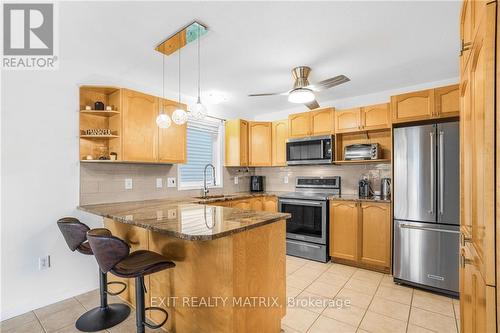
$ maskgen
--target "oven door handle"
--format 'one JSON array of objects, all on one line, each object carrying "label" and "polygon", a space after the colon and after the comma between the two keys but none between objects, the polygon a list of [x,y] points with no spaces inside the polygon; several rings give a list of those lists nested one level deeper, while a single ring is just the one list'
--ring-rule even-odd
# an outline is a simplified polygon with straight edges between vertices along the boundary
[{"label": "oven door handle", "polygon": [[322,246],[310,244],[302,242],[298,242],[287,239],[286,242],[292,244],[296,245],[309,247],[317,249],[320,249],[321,247]]},{"label": "oven door handle", "polygon": [[303,205],[310,206],[317,206],[321,207],[321,206],[325,205],[325,202],[311,201],[306,200],[302,200],[288,199],[290,200],[284,199],[280,199],[279,201],[280,203],[291,204]]}]

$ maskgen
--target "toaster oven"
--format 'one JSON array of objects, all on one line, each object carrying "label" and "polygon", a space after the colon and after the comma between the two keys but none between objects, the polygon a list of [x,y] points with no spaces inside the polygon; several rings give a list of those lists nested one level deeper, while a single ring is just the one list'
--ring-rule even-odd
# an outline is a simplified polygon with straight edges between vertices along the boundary
[{"label": "toaster oven", "polygon": [[380,146],[377,142],[372,144],[357,144],[349,145],[344,147],[344,160],[372,160],[379,159],[381,155],[381,151]]}]

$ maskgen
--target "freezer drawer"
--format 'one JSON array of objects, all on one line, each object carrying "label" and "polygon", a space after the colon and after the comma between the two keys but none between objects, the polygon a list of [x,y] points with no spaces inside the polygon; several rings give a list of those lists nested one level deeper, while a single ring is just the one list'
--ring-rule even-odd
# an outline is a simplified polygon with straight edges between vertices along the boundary
[{"label": "freezer drawer", "polygon": [[443,225],[431,223],[423,223],[394,220],[394,278],[409,282],[453,292],[458,292],[459,286],[459,227],[451,225]]}]

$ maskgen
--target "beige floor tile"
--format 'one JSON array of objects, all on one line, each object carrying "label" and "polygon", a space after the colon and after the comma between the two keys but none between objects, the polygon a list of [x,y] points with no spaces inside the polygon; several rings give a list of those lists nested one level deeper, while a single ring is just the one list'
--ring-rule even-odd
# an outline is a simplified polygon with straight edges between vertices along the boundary
[{"label": "beige floor tile", "polygon": [[459,300],[454,299],[452,300],[454,309],[455,317],[455,318],[459,320],[460,318],[460,305]]},{"label": "beige floor tile", "polygon": [[460,320],[456,320],[456,325],[458,333],[460,333],[461,329],[460,331]]},{"label": "beige floor tile", "polygon": [[356,306],[352,306],[340,307],[335,306],[333,307],[328,307],[323,311],[322,315],[345,323],[353,326],[358,327],[366,311],[365,309]]},{"label": "beige floor tile", "polygon": [[[76,328],[74,323],[73,323],[54,332],[55,333],[81,333],[81,331]],[[106,330],[102,330],[95,333],[104,333],[108,332]]]},{"label": "beige floor tile", "polygon": [[304,309],[296,308],[288,308],[286,316],[283,319],[281,323],[299,332],[305,333],[317,318],[318,318],[319,314],[314,312],[309,311]]},{"label": "beige floor tile", "polygon": [[333,263],[328,270],[328,271],[338,273],[336,274],[341,274],[345,276],[350,278],[358,269],[359,268],[344,265]]},{"label": "beige floor tile", "polygon": [[408,321],[409,314],[410,310],[410,306],[385,299],[378,296],[375,296],[372,301],[369,307],[370,311],[390,317],[396,319],[404,321]]},{"label": "beige floor tile", "polygon": [[98,289],[79,295],[75,297],[77,300],[79,302],[88,310],[92,309],[100,305],[100,300],[99,289]]},{"label": "beige floor tile", "polygon": [[35,319],[36,320],[25,322],[19,321],[14,325],[5,326],[2,324],[0,331],[3,333],[43,333],[45,332],[42,327],[39,321]]},{"label": "beige floor tile", "polygon": [[349,277],[342,274],[337,274],[337,273],[333,271],[327,270],[321,276],[316,279],[316,281],[322,282],[338,286],[343,286],[349,279]]},{"label": "beige floor tile", "polygon": [[402,289],[383,286],[379,286],[379,287],[375,295],[386,299],[392,301],[398,302],[403,304],[410,305],[411,303],[413,290],[411,289]]},{"label": "beige floor tile", "polygon": [[11,318],[0,323],[0,327],[2,332],[9,331],[19,326],[34,322],[34,321],[38,322],[38,320],[35,315],[34,312],[31,311],[24,314]]},{"label": "beige floor tile", "polygon": [[329,318],[324,316],[320,316],[314,323],[309,330],[308,333],[356,333],[356,327],[347,324],[334,319]]},{"label": "beige floor tile", "polygon": [[[135,333],[137,332],[136,327],[135,318],[131,318],[127,319],[127,320],[109,329],[108,328],[108,332],[113,333]],[[150,333],[164,333],[166,332],[161,329],[152,330],[147,327],[146,328],[145,332]]]},{"label": "beige floor tile", "polygon": [[359,329],[355,332],[358,333],[371,333],[365,330],[357,328]]},{"label": "beige floor tile", "polygon": [[375,282],[379,283],[382,279],[383,278],[383,274],[378,272],[371,271],[363,269],[359,269],[351,276],[354,278],[360,280],[371,282]]},{"label": "beige floor tile", "polygon": [[294,307],[302,308],[316,313],[322,313],[323,311],[334,299],[318,295],[305,291],[304,291],[294,299]]},{"label": "beige floor tile", "polygon": [[59,311],[68,309],[69,308],[77,307],[82,307],[82,305],[74,298],[70,298],[35,310],[34,311],[37,317],[41,320],[50,315]]},{"label": "beige floor tile", "polygon": [[331,298],[335,297],[342,288],[341,286],[337,286],[329,284],[322,282],[315,281],[305,289],[308,292],[325,297],[327,297]]},{"label": "beige floor tile", "polygon": [[295,272],[299,269],[304,266],[303,264],[299,264],[294,262],[290,262],[289,264],[287,261],[286,267],[286,271],[287,275],[289,275]]},{"label": "beige floor tile", "polygon": [[413,297],[412,306],[418,308],[445,315],[454,318],[454,310],[452,300],[451,298],[425,293],[415,291]]},{"label": "beige floor tile", "polygon": [[386,286],[390,286],[395,285],[397,284],[393,281],[393,277],[392,275],[384,274],[383,278],[382,279],[380,284]]},{"label": "beige floor tile", "polygon": [[79,302],[78,305],[73,305],[67,308],[57,312],[54,312],[43,317],[43,318],[39,317],[40,322],[47,333],[55,332],[63,328],[75,323],[76,321],[86,310]]},{"label": "beige floor tile", "polygon": [[450,332],[456,333],[456,324],[455,319],[447,316],[413,307],[412,307],[410,315],[410,323],[431,330],[439,332]]},{"label": "beige floor tile", "polygon": [[286,292],[287,298],[293,298],[300,294],[302,291],[302,289],[293,287],[291,286],[287,286],[286,288]]},{"label": "beige floor tile", "polygon": [[379,283],[375,281],[359,280],[353,277],[344,285],[344,288],[350,289],[356,291],[372,295],[376,292]]},{"label": "beige floor tile", "polygon": [[373,296],[357,292],[353,290],[343,288],[337,295],[336,298],[337,299],[343,300],[347,302],[348,300],[350,303],[350,305],[352,305],[365,309],[367,309],[371,301]]},{"label": "beige floor tile", "polygon": [[409,324],[407,328],[407,333],[433,333],[434,331],[429,330],[422,327],[411,324]]},{"label": "beige floor tile", "polygon": [[361,323],[360,328],[375,333],[406,333],[406,322],[395,319],[376,313],[369,311],[367,311]]},{"label": "beige floor tile", "polygon": [[290,286],[302,290],[304,289],[312,283],[312,281],[305,280],[296,276],[293,274],[289,275],[291,276],[287,276],[287,281],[286,279],[287,286]]},{"label": "beige floor tile", "polygon": [[281,327],[281,328],[283,331],[283,333],[297,333],[299,332],[287,326],[282,324]]},{"label": "beige floor tile", "polygon": [[303,266],[296,271],[292,274],[289,276],[294,276],[311,282],[318,278],[323,272],[321,269],[317,269],[304,266]]}]

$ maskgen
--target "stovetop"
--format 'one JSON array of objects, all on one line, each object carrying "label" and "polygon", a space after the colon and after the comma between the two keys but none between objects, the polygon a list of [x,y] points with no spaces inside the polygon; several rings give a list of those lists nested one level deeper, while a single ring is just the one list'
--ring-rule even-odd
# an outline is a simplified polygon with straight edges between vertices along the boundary
[{"label": "stovetop", "polygon": [[283,194],[278,197],[282,198],[291,199],[314,200],[328,200],[328,197],[332,195],[339,195],[341,186],[341,180],[339,176],[332,177],[298,177],[296,180],[296,191]]},{"label": "stovetop", "polygon": [[290,192],[280,195],[279,198],[288,199],[292,199],[313,200],[321,200],[323,201],[328,200],[328,197],[334,194],[338,194],[339,193],[331,192],[307,192],[298,191],[294,192]]}]

